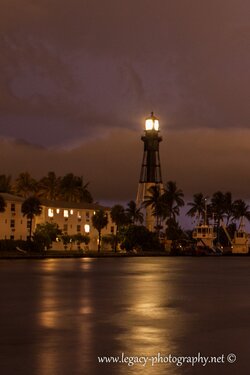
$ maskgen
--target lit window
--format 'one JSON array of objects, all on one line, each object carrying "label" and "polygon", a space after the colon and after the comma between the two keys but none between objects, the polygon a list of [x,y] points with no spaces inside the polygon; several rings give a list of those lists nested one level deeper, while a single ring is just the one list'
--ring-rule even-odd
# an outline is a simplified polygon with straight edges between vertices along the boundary
[{"label": "lit window", "polygon": [[154,128],[157,132],[159,129],[159,122],[160,121],[156,120],[154,122]]},{"label": "lit window", "polygon": [[60,213],[60,209],[58,207],[56,210],[57,215],[58,214]]},{"label": "lit window", "polygon": [[151,118],[146,120],[146,125],[145,123],[146,130],[152,130],[153,128],[153,121]]},{"label": "lit window", "polygon": [[71,209],[70,212],[71,215],[73,215],[73,209]]},{"label": "lit window", "polygon": [[64,217],[67,217],[68,219],[69,215],[69,211],[68,210],[64,210]]},{"label": "lit window", "polygon": [[48,215],[49,217],[53,217],[54,215],[53,209],[49,208],[48,211]]},{"label": "lit window", "polygon": [[90,231],[90,225],[89,224],[85,224],[84,227],[85,233],[89,233]]},{"label": "lit window", "polygon": [[77,218],[80,219],[81,219],[81,216],[80,211],[77,211]]}]

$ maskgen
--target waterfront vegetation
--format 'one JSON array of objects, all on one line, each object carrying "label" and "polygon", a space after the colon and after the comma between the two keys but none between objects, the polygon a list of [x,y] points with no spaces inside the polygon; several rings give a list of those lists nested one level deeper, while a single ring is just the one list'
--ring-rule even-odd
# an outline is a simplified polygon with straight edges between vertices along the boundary
[{"label": "waterfront vegetation", "polygon": [[[102,230],[108,223],[109,217],[103,209],[96,210],[92,218],[92,225],[98,232],[98,253],[106,243],[117,253],[117,249],[129,252],[135,249],[145,251],[153,249],[159,251],[164,250],[164,242],[167,238],[173,242],[180,241],[192,241],[192,232],[183,230],[179,223],[180,209],[185,207],[184,194],[174,181],[168,181],[164,189],[159,185],[154,185],[150,187],[142,207],[138,207],[134,201],[130,201],[125,208],[118,203],[111,208],[110,215],[111,219],[115,226],[114,233],[102,237]],[[28,239],[28,245],[22,242],[22,249],[28,249],[41,251],[51,248],[54,241],[62,241],[65,250],[69,249],[69,244],[76,243],[79,250],[81,249],[81,244],[86,245],[90,242],[89,236],[78,233],[72,236],[62,232],[55,223],[46,223],[37,225],[35,230],[32,234],[32,220],[42,212],[41,199],[56,201],[62,200],[77,203],[93,203],[93,198],[88,188],[89,184],[83,182],[83,178],[70,173],[57,177],[55,172],[50,172],[39,180],[34,179],[29,173],[25,172],[19,175],[16,180],[12,180],[11,176],[0,175],[0,192],[13,194],[23,197],[22,212],[29,220],[30,235]],[[185,214],[197,224],[211,223],[215,226],[219,241],[224,246],[229,245],[227,237],[221,227],[222,222],[232,238],[234,233],[243,223],[244,218],[250,222],[250,209],[244,200],[240,199],[233,200],[230,192],[217,191],[210,198],[202,193],[193,194],[193,201],[187,203],[188,208]],[[150,232],[143,224],[144,219],[143,213],[149,206],[155,219],[154,231]],[[0,249],[8,249],[15,244],[18,249],[21,241],[3,240],[0,243]],[[5,212],[6,206],[4,198],[0,194],[0,212]]]},{"label": "waterfront vegetation", "polygon": [[88,188],[89,182],[85,183],[82,176],[77,176],[72,173],[69,173],[63,176],[56,176],[55,172],[49,171],[47,175],[38,180],[34,178],[27,172],[22,172],[14,181],[10,175],[0,175],[0,193],[6,193],[15,194],[22,197],[27,198],[31,196],[35,196],[42,199],[46,199],[54,201],[62,200],[64,201],[80,203],[80,202],[93,203],[93,198]]}]

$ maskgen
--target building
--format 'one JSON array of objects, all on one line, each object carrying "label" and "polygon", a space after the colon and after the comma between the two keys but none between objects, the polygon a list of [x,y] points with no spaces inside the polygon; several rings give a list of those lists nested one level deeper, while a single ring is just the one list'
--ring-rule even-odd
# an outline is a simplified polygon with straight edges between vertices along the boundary
[{"label": "building", "polygon": [[[108,225],[102,231],[102,235],[106,235],[114,233],[114,224],[111,219],[110,214],[110,208],[104,207],[98,204],[78,203],[59,201],[55,201],[41,200],[42,211],[41,215],[35,217],[32,226],[33,226],[32,231],[34,231],[37,224],[49,222],[57,223],[63,234],[74,235],[79,233],[89,235],[90,241],[88,248],[91,250],[96,250],[98,243],[98,231],[93,227],[91,218],[98,209],[102,208],[108,216]],[[29,235],[30,226],[30,222],[27,218],[23,216],[21,209],[24,198],[9,194],[1,193],[6,203],[6,207],[5,212],[0,212],[0,239],[26,240]],[[53,244],[53,249],[63,249],[63,244],[60,242]]]},{"label": "building", "polygon": [[9,194],[5,193],[1,193],[0,195],[3,197],[6,203],[6,207],[5,212],[0,212],[0,239],[13,239],[26,240],[29,233],[29,220],[25,217],[23,215],[21,211],[21,207],[24,200],[23,198]]},{"label": "building", "polygon": [[[145,125],[144,134],[141,138],[144,144],[143,156],[140,176],[136,201],[139,207],[143,207],[143,204],[149,194],[148,190],[153,186],[158,186],[160,193],[163,192],[163,187],[161,169],[159,149],[159,145],[162,140],[162,137],[158,135],[160,130],[159,125],[159,121],[152,112],[150,117],[146,118]],[[155,221],[155,217],[153,216],[152,207],[148,206],[149,207],[144,208],[145,226],[151,231],[155,230],[156,223]]]}]

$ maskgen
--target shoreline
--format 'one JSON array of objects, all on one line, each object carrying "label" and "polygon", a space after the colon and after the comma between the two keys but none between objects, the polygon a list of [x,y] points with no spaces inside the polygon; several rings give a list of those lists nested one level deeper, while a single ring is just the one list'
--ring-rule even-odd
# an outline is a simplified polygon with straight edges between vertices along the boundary
[{"label": "shoreline", "polygon": [[27,252],[14,250],[12,251],[0,251],[0,260],[7,260],[32,259],[64,259],[87,258],[117,258],[140,257],[202,257],[246,257],[250,256],[250,253],[244,254],[233,254],[229,253],[218,255],[209,255],[201,254],[203,255],[187,254],[180,254],[178,255],[170,254],[164,251],[164,252],[151,251],[134,253],[116,252],[104,252],[90,251],[86,252],[78,251],[64,251],[50,250],[42,252],[43,253]]}]

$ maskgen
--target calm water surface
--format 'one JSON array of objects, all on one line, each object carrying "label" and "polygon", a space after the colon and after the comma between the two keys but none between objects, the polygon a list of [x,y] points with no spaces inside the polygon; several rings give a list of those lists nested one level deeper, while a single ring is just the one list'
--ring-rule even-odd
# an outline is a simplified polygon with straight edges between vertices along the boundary
[{"label": "calm water surface", "polygon": [[[112,375],[139,374],[173,375],[178,374],[249,374],[250,348],[250,258],[162,258],[90,259],[22,260],[0,261],[0,285],[1,297],[0,320],[0,374],[5,375],[84,375],[108,374]],[[177,356],[195,356],[199,352],[207,356],[234,353],[238,356],[235,364],[199,365],[194,366],[186,365],[179,367],[173,364],[143,365],[128,366],[124,364],[107,365],[98,364],[97,356],[120,356],[122,352],[129,356],[155,356],[160,352],[162,356],[172,355]]]}]

